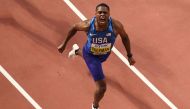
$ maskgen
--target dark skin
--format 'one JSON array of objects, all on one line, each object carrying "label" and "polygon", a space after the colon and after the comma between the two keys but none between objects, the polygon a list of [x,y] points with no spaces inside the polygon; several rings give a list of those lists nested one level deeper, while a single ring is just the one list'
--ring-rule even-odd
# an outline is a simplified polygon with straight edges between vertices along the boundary
[{"label": "dark skin", "polygon": [[[96,31],[102,31],[106,30],[108,26],[108,22],[110,14],[110,12],[108,8],[104,6],[99,6],[96,10],[95,17],[96,15],[95,25]],[[69,31],[66,39],[58,48],[58,50],[61,54],[64,51],[68,42],[77,32],[78,31],[82,31],[87,32],[89,30],[90,24],[90,20],[86,20],[81,22],[80,22],[73,25]],[[127,52],[128,56],[131,54],[130,41],[128,36],[125,30],[124,29],[123,25],[118,21],[114,19],[112,19],[113,28],[116,38],[119,34],[120,38],[121,36],[122,42]],[[98,107],[99,105],[100,100],[102,99],[106,90],[106,81],[104,80],[99,80],[94,82],[96,82],[96,84],[97,88],[94,95],[94,101],[93,103],[94,107]],[[135,63],[135,59],[134,61],[133,57],[128,57],[128,60],[130,65],[134,65]],[[79,49],[78,54],[78,55],[82,56],[82,53]]]}]

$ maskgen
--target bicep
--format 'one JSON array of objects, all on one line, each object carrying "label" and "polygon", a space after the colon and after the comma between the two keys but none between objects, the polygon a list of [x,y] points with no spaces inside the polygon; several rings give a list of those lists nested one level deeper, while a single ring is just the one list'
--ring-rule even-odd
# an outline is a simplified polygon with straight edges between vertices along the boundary
[{"label": "bicep", "polygon": [[120,23],[118,23],[117,28],[118,33],[122,39],[125,38],[129,37],[128,36],[125,30],[123,25]]},{"label": "bicep", "polygon": [[116,35],[119,35],[123,40],[123,38],[127,38],[128,36],[125,30],[123,25],[121,24],[122,23],[117,20],[113,19],[113,24]]},{"label": "bicep", "polygon": [[73,28],[78,31],[87,31],[89,27],[89,23],[87,19],[86,21],[84,21],[77,23],[73,25]]}]

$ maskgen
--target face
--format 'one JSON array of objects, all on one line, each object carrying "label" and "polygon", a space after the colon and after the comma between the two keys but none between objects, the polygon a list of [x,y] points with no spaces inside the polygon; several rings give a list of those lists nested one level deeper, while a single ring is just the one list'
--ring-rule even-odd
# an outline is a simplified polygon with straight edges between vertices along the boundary
[{"label": "face", "polygon": [[95,14],[97,22],[99,26],[107,26],[108,21],[109,19],[110,13],[107,7],[103,6],[99,6],[97,9]]}]

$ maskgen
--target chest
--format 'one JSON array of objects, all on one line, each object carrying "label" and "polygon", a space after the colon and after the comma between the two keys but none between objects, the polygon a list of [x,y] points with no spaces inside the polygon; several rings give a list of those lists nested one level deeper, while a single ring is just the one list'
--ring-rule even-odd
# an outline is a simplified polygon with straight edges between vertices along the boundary
[{"label": "chest", "polygon": [[110,31],[108,32],[90,32],[90,34],[88,36],[90,42],[92,43],[99,44],[110,43],[114,41],[115,37],[114,33]]}]

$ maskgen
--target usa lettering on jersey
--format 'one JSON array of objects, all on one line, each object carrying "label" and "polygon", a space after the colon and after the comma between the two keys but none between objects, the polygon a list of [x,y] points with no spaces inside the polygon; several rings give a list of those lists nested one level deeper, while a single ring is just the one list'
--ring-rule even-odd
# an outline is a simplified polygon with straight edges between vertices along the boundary
[{"label": "usa lettering on jersey", "polygon": [[92,43],[100,44],[105,43],[107,43],[108,42],[106,37],[103,38],[101,37],[97,38],[92,38]]}]

